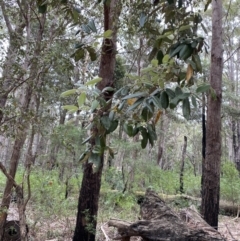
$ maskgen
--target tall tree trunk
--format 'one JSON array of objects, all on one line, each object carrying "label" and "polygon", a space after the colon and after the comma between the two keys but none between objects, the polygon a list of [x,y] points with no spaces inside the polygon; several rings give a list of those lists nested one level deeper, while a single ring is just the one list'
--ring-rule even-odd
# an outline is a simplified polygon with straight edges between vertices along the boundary
[{"label": "tall tree trunk", "polygon": [[205,166],[206,150],[206,96],[204,92],[202,95],[202,168],[201,185],[201,189],[203,192],[203,183],[205,172],[204,170]]},{"label": "tall tree trunk", "polygon": [[[104,152],[100,157],[100,163],[97,172],[94,172],[93,168],[93,164],[88,160],[84,166],[84,170],[78,203],[78,209],[76,225],[74,234],[73,241],[95,241],[97,219],[98,207],[98,203],[100,192],[102,171],[103,167],[104,159]],[[103,40],[99,71],[99,75],[103,80],[98,84],[98,88],[101,90],[108,86],[114,86],[114,78],[113,80],[116,58],[116,44],[117,24],[121,9],[121,1],[115,0],[109,1],[111,2],[105,1],[104,4],[104,32],[110,29],[113,31],[111,39],[105,39]],[[98,135],[99,131],[97,126],[92,128],[92,132],[95,136],[91,141],[91,145],[94,146],[96,141],[95,138],[99,137]],[[105,100],[111,100],[113,93],[114,92],[110,92],[110,94],[104,96]],[[111,102],[104,110],[104,113],[107,114],[111,106]],[[106,140],[106,134],[102,137]]]},{"label": "tall tree trunk", "polygon": [[187,147],[187,138],[188,137],[184,136],[184,143],[182,153],[182,157],[180,169],[180,193],[184,193],[184,185],[183,178],[185,159]]},{"label": "tall tree trunk", "polygon": [[204,218],[210,225],[216,228],[218,227],[219,198],[220,188],[220,176],[221,154],[221,114],[222,92],[222,76],[223,62],[222,57],[223,53],[222,38],[222,0],[212,0],[212,42],[211,59],[210,82],[211,86],[214,91],[216,96],[208,95],[207,121],[206,124],[206,153],[205,166],[203,170],[202,197],[201,211]]}]

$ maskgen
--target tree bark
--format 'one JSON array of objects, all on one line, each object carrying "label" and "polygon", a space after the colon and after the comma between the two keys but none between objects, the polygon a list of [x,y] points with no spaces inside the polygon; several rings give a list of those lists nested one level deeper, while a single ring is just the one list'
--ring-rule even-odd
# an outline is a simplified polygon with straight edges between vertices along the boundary
[{"label": "tree bark", "polygon": [[187,145],[187,138],[188,137],[184,136],[184,143],[182,153],[182,157],[180,169],[180,193],[184,193],[184,185],[183,181],[184,165],[186,153]]},{"label": "tree bark", "polygon": [[14,88],[15,86],[19,84],[18,81],[14,81],[18,79],[22,76],[21,70],[20,72],[18,77],[14,79],[14,75],[16,75],[15,70],[13,67],[16,62],[20,48],[23,44],[22,38],[24,29],[25,29],[26,25],[23,14],[20,10],[19,14],[18,23],[14,29],[13,26],[10,21],[5,4],[4,0],[0,1],[0,2],[1,11],[6,24],[9,36],[9,45],[6,56],[5,61],[3,66],[2,77],[0,80],[1,91],[0,92],[0,124],[1,126],[4,116],[4,111],[3,111],[7,101],[8,95]]},{"label": "tree bark", "polygon": [[[78,203],[78,209],[76,225],[74,234],[73,241],[94,241],[96,229],[98,208],[98,203],[100,192],[102,171],[103,167],[104,159],[104,152],[100,158],[100,164],[96,173],[93,169],[93,163],[89,163],[89,159],[84,166],[84,170]],[[98,83],[98,87],[101,91],[106,87],[114,87],[114,78],[113,80],[116,58],[116,46],[117,24],[121,9],[121,1],[113,0],[109,2],[107,1],[104,2],[104,31],[111,30],[113,31],[111,39],[105,39],[103,40],[99,71],[99,75],[102,79],[102,81]],[[105,92],[104,97],[106,101],[110,100],[109,104],[105,108],[103,114],[108,114],[109,110],[111,106],[111,100],[114,92]],[[95,137],[90,140],[92,147],[94,147],[96,141],[95,139],[99,133],[98,127],[94,126],[91,130]],[[106,134],[102,137],[106,140]]]},{"label": "tree bark", "polygon": [[202,194],[202,198],[201,211],[204,218],[208,224],[215,228],[219,227],[218,226],[219,201],[220,185],[220,175],[221,153],[221,114],[222,92],[222,74],[223,64],[222,57],[223,53],[222,38],[222,0],[212,0],[212,42],[211,61],[210,80],[210,84],[215,94],[209,93],[208,98],[207,120],[206,125],[206,157],[203,172]]},{"label": "tree bark", "polygon": [[118,231],[118,236],[112,238],[113,240],[130,241],[131,236],[140,236],[143,241],[166,241],[170,240],[179,241],[223,241],[225,240],[216,230],[211,227],[202,219],[200,215],[195,208],[189,208],[181,210],[180,214],[176,213],[169,207],[168,207],[164,201],[160,199],[158,195],[154,192],[150,190],[147,190],[143,201],[141,205],[140,210],[141,220],[137,221],[133,223],[121,220],[111,219],[108,224],[110,226],[117,227]]}]

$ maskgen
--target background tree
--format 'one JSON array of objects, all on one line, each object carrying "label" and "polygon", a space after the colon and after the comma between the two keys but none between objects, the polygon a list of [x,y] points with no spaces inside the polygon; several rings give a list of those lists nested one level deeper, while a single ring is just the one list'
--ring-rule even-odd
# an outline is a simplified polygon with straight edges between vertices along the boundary
[{"label": "background tree", "polygon": [[205,220],[212,226],[217,228],[218,226],[219,203],[220,187],[220,177],[221,155],[221,114],[222,92],[222,80],[223,60],[222,27],[222,1],[212,1],[212,41],[211,58],[210,81],[211,86],[215,92],[213,94],[209,93],[208,96],[207,112],[206,133],[206,157],[204,163],[203,174],[202,197],[202,213]]}]

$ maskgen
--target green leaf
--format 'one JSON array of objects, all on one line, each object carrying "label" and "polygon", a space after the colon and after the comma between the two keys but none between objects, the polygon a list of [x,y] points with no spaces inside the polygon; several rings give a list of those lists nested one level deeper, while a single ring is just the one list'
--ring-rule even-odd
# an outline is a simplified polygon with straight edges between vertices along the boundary
[{"label": "green leaf", "polygon": [[187,98],[192,94],[190,93],[182,93],[182,94],[177,96],[177,97],[179,100],[183,100]]},{"label": "green leaf", "polygon": [[157,54],[158,65],[162,64],[163,62],[163,58],[164,56],[162,51],[160,49]]},{"label": "green leaf", "polygon": [[88,150],[84,152],[84,154],[83,152],[79,158],[79,162],[83,162],[82,163],[86,162],[90,155],[90,151]]},{"label": "green leaf", "polygon": [[141,133],[142,137],[141,144],[142,149],[145,149],[147,145],[148,141],[148,134],[145,128],[142,128]]},{"label": "green leaf", "polygon": [[145,23],[147,18],[146,14],[142,12],[140,16],[139,23],[140,23],[140,27],[143,27]]},{"label": "green leaf", "polygon": [[152,113],[146,105],[142,110],[142,111],[141,115],[145,122],[146,121],[147,123],[148,120],[152,118],[153,115],[153,111]]},{"label": "green leaf", "polygon": [[133,130],[133,136],[136,136],[138,133],[140,129],[138,128],[140,127],[135,126],[135,128]]},{"label": "green leaf", "polygon": [[132,98],[145,97],[147,94],[144,92],[137,92],[133,94],[130,94],[122,98],[122,100],[131,99]]},{"label": "green leaf", "polygon": [[182,94],[183,94],[183,91],[182,90],[178,85],[175,89],[175,95],[178,96]]},{"label": "green leaf", "polygon": [[143,104],[144,98],[142,97],[140,98],[134,102],[135,103],[131,105],[127,110],[127,112],[129,112],[133,110],[134,111],[142,102]]},{"label": "green leaf", "polygon": [[97,31],[94,20],[90,20],[88,24],[88,27],[95,33],[97,33]]},{"label": "green leaf", "polygon": [[208,1],[205,6],[204,11],[205,12],[208,8],[208,7],[212,1],[213,0],[208,0]]},{"label": "green leaf", "polygon": [[198,44],[198,41],[194,40],[193,41],[191,44],[191,46],[194,50],[197,46]]},{"label": "green leaf", "polygon": [[95,78],[85,83],[86,86],[93,85],[94,85],[100,82],[101,80],[102,82],[102,78],[98,77],[96,78]]},{"label": "green leaf", "polygon": [[88,142],[89,142],[89,141],[92,137],[92,135],[87,138],[81,143],[82,145]]},{"label": "green leaf", "polygon": [[78,102],[78,106],[80,107],[85,103],[86,97],[86,92],[82,92],[79,96],[77,102]]},{"label": "green leaf", "polygon": [[158,60],[157,59],[153,59],[151,62],[151,64],[153,67],[157,67],[158,65]]},{"label": "green leaf", "polygon": [[124,100],[119,104],[118,109],[120,112],[122,110],[126,102],[126,100]]},{"label": "green leaf", "polygon": [[85,57],[84,56],[85,54],[84,49],[80,48],[76,50],[73,56],[74,56],[74,58],[76,62]]},{"label": "green leaf", "polygon": [[174,0],[167,0],[167,1],[169,5],[174,4]]},{"label": "green leaf", "polygon": [[210,89],[210,85],[208,84],[202,84],[198,86],[196,90],[196,93],[201,93],[206,92]]},{"label": "green leaf", "polygon": [[168,95],[166,91],[163,91],[161,94],[160,99],[162,108],[166,109],[168,107],[169,103],[169,99]]},{"label": "green leaf", "polygon": [[72,11],[72,17],[75,23],[76,22],[78,21],[79,14],[81,11],[77,8],[73,8]]},{"label": "green leaf", "polygon": [[39,5],[38,8],[38,12],[42,14],[45,14],[47,11],[47,4],[42,4],[44,5]]},{"label": "green leaf", "polygon": [[164,64],[168,63],[170,58],[169,54],[168,54],[164,55],[164,56],[162,60],[163,65]]},{"label": "green leaf", "polygon": [[112,87],[105,87],[102,91],[102,93],[107,92],[113,92],[115,89]]},{"label": "green leaf", "polygon": [[[191,66],[193,70],[196,70],[197,68],[195,62],[189,59],[185,62],[188,63],[191,65]],[[187,72],[188,74],[188,69]]]},{"label": "green leaf", "polygon": [[179,58],[183,60],[185,60],[191,56],[193,52],[193,48],[191,48],[191,46],[187,44],[183,46],[179,53]]},{"label": "green leaf", "polygon": [[89,26],[88,25],[84,25],[84,23],[81,27],[83,31],[84,32],[88,34],[90,34],[91,30]]},{"label": "green leaf", "polygon": [[183,116],[186,117],[184,118],[188,120],[190,115],[190,103],[188,98],[184,99],[183,102],[182,106]]},{"label": "green leaf", "polygon": [[147,107],[149,111],[153,114],[154,112],[154,105],[149,103],[149,102],[148,98],[146,101],[145,99],[144,106],[146,106]]},{"label": "green leaf", "polygon": [[197,104],[196,99],[193,95],[191,98],[192,105],[196,108],[197,108]]},{"label": "green leaf", "polygon": [[179,45],[175,48],[175,49],[170,51],[170,58],[171,58],[177,55],[182,49],[185,45],[183,44]]},{"label": "green leaf", "polygon": [[112,122],[114,118],[116,112],[112,110],[112,111],[109,112],[109,118]]},{"label": "green leaf", "polygon": [[76,43],[74,47],[76,48],[74,49],[78,49],[83,47],[85,45],[82,43]]},{"label": "green leaf", "polygon": [[90,46],[87,46],[86,48],[90,56],[91,60],[91,61],[95,61],[97,59],[97,55],[95,49]]},{"label": "green leaf", "polygon": [[118,126],[118,122],[119,124],[118,120],[115,120],[111,121],[111,124],[109,128],[106,133],[107,134],[108,134],[115,131]]},{"label": "green leaf", "polygon": [[112,36],[113,31],[112,30],[108,30],[104,32],[103,37],[106,38],[111,38]]},{"label": "green leaf", "polygon": [[94,100],[91,105],[91,109],[92,113],[97,107],[98,109],[99,104],[100,103],[96,100]]},{"label": "green leaf", "polygon": [[192,25],[184,25],[179,28],[179,32],[182,31],[186,30],[192,27],[190,26]]},{"label": "green leaf", "polygon": [[174,98],[175,96],[175,92],[172,90],[168,88],[165,89],[165,90],[169,97],[170,98]]},{"label": "green leaf", "polygon": [[77,89],[70,89],[72,90],[68,90],[62,93],[61,93],[60,97],[66,97],[72,95],[76,93]]},{"label": "green leaf", "polygon": [[158,109],[162,109],[162,107],[161,102],[159,98],[155,96],[152,96],[151,99],[154,104]]},{"label": "green leaf", "polygon": [[76,112],[78,109],[78,107],[74,105],[65,105],[61,107],[64,109],[72,112]]},{"label": "green leaf", "polygon": [[152,124],[148,124],[147,126],[148,134],[148,138],[151,145],[152,147],[154,145],[154,141],[157,140],[157,136]]},{"label": "green leaf", "polygon": [[198,54],[194,54],[193,56],[192,54],[192,58],[193,60],[196,65],[196,70],[200,72],[201,74],[202,70],[202,66],[200,58]]},{"label": "green leaf", "polygon": [[111,121],[108,116],[102,116],[101,119],[100,119],[103,126],[107,131],[109,129],[111,125]]},{"label": "green leaf", "polygon": [[133,126],[131,124],[125,123],[124,122],[123,129],[128,136],[132,137],[133,135]]}]

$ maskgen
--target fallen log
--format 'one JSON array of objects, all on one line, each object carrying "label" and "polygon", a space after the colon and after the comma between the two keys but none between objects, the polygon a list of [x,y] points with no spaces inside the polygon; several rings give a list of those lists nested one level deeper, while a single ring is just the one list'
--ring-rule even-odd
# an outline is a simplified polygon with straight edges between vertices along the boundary
[{"label": "fallen log", "polygon": [[150,190],[147,190],[143,202],[141,203],[140,210],[141,220],[134,222],[129,222],[121,220],[115,219],[111,219],[108,223],[109,226],[116,227],[118,230],[118,235],[112,238],[114,240],[129,241],[131,237],[135,236],[139,236],[145,241],[225,241],[225,239],[221,236],[219,232],[207,224],[201,217],[196,210],[192,208],[184,209],[179,214],[175,212],[169,207],[166,204],[156,193]]}]

